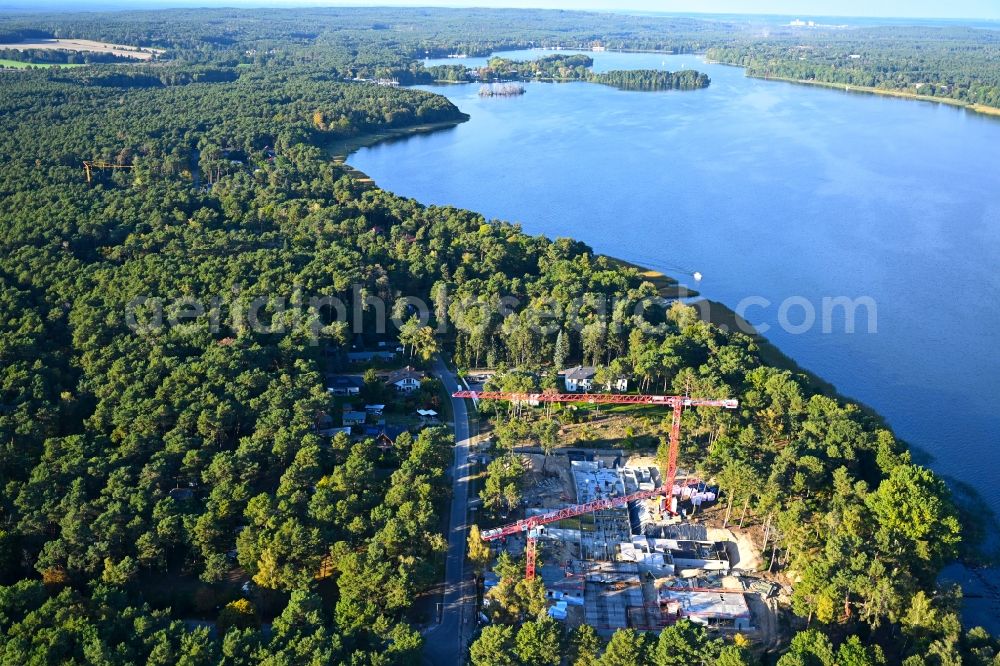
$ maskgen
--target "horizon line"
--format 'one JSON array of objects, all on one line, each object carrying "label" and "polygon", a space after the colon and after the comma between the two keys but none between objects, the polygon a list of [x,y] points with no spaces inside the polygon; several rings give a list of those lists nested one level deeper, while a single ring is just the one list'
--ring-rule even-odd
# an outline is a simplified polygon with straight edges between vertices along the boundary
[{"label": "horizon line", "polygon": [[497,6],[473,4],[411,4],[354,2],[350,0],[301,0],[301,4],[270,3],[266,0],[220,0],[216,2],[201,0],[152,0],[149,4],[154,6],[134,7],[128,6],[130,0],[112,0],[98,1],[83,7],[68,0],[57,0],[51,3],[39,2],[31,5],[0,3],[0,11],[15,11],[27,13],[42,13],[54,11],[76,12],[127,11],[160,11],[168,9],[210,10],[227,9],[262,9],[285,10],[310,9],[395,9],[424,10],[428,9],[459,10],[473,9],[502,11],[506,10],[611,14],[690,17],[786,17],[850,19],[906,21],[972,21],[1000,23],[1000,17],[952,16],[903,16],[881,15],[788,13],[741,11],[674,11],[613,7],[576,8]]}]

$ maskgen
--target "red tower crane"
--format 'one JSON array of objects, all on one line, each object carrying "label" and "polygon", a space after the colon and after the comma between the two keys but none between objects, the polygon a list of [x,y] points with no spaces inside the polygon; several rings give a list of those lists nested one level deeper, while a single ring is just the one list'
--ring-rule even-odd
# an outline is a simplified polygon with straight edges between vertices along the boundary
[{"label": "red tower crane", "polygon": [[600,499],[526,518],[504,526],[482,532],[483,541],[491,541],[521,532],[527,532],[526,551],[526,578],[530,580],[535,576],[536,542],[535,530],[542,525],[598,510],[604,510],[660,495],[672,496],[676,476],[682,411],[686,407],[716,407],[735,409],[740,404],[734,399],[698,399],[680,396],[613,394],[535,393],[457,391],[451,397],[484,400],[501,400],[533,404],[542,402],[559,403],[581,402],[595,404],[645,404],[669,406],[673,411],[669,448],[667,470],[663,484],[657,489],[637,492],[627,495]]}]

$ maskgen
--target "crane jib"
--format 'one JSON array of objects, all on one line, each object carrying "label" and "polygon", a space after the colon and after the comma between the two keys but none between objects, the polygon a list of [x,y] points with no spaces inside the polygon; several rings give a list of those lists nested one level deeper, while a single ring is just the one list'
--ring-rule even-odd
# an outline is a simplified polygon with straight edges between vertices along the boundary
[{"label": "crane jib", "polygon": [[523,532],[527,532],[543,525],[591,512],[609,509],[624,505],[631,502],[668,494],[667,486],[662,486],[653,490],[640,491],[626,495],[596,500],[583,504],[572,506],[523,519],[504,526],[483,531],[480,537],[485,541],[490,541]]},{"label": "crane jib", "polygon": [[739,408],[739,401],[731,398],[717,399],[703,399],[679,396],[596,393],[558,393],[554,392],[530,393],[495,391],[457,391],[451,396],[460,399],[487,400],[498,400],[529,404],[578,402],[596,404],[664,405],[672,408],[673,413],[666,471],[663,485],[658,489],[639,492],[624,496],[602,499],[526,518],[504,526],[484,531],[480,535],[485,542],[524,532],[528,533],[527,551],[529,555],[526,577],[530,579],[534,574],[534,528],[566,518],[623,505],[629,502],[672,493],[676,476],[682,412],[685,407],[711,407],[734,409]]},{"label": "crane jib", "polygon": [[735,399],[701,399],[681,396],[648,395],[638,394],[584,393],[538,393],[491,391],[455,391],[451,397],[479,400],[499,400],[515,402],[540,403],[567,403],[574,402],[594,404],[643,404],[690,407],[721,407],[729,409],[739,408],[739,401]]}]

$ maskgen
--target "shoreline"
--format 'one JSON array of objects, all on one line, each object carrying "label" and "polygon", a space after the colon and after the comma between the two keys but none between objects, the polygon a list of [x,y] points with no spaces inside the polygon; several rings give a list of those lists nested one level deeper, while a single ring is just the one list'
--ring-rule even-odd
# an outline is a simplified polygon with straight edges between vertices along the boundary
[{"label": "shoreline", "polygon": [[[791,77],[773,76],[759,76],[746,74],[748,77],[766,81],[777,81],[832,89],[844,92],[868,94],[911,100],[937,103],[974,112],[986,116],[1000,117],[1000,108],[988,106],[976,103],[971,103],[951,98],[939,97],[899,90],[884,89],[866,86],[860,86],[805,79],[796,79]],[[746,67],[729,63],[718,62],[717,64],[743,68],[746,73]]]},{"label": "shoreline", "polygon": [[636,270],[643,279],[653,284],[661,296],[665,298],[693,298],[701,296],[699,292],[681,284],[678,280],[657,270],[648,268],[632,262],[609,255],[595,253],[595,257],[604,257],[617,267]]},{"label": "shoreline", "polygon": [[[658,292],[665,298],[698,298],[689,303],[697,307],[699,303],[708,303],[708,321],[725,329],[745,331],[756,343],[761,361],[769,366],[788,371],[800,378],[806,388],[836,400],[856,404],[864,416],[896,435],[883,416],[870,406],[845,396],[831,383],[802,366],[756,330],[753,326],[725,304],[704,297],[680,284],[678,280],[656,270],[615,257],[595,252],[595,256],[602,256],[618,266],[633,269],[656,286]],[[982,580],[985,571],[1000,565],[1000,556],[994,544],[989,543],[988,535],[999,527],[997,517],[988,508],[977,491],[959,480],[935,472],[948,486],[962,526],[963,543],[958,557],[948,564]],[[373,187],[379,187],[369,176],[347,164],[346,159],[358,149],[409,136],[453,127],[471,118],[465,114],[462,120],[430,124],[360,136],[328,144],[327,149],[334,154],[334,159],[349,171],[352,177]],[[912,443],[899,438],[899,443],[909,452],[915,463],[932,469],[933,454]],[[980,623],[972,620],[972,626]],[[941,580],[952,580],[946,576]]]},{"label": "shoreline", "polygon": [[[747,332],[757,345],[761,361],[769,366],[788,371],[804,380],[805,386],[818,393],[839,401],[855,404],[864,415],[880,427],[895,433],[885,417],[868,405],[844,395],[831,383],[801,365],[756,330],[753,326],[725,304],[703,297],[699,292],[689,289],[677,280],[659,271],[612,256],[594,252],[595,257],[602,256],[620,267],[633,269],[653,284],[664,298],[699,299],[688,302],[698,308],[700,303],[707,303],[709,322],[729,331],[734,330]],[[1000,552],[990,552],[990,546],[983,537],[992,529],[1000,529],[1000,520],[991,511],[989,515],[983,512],[985,505],[977,491],[959,480],[934,472],[948,485],[963,528],[963,551],[954,562],[968,568],[1000,566]],[[361,148],[454,127],[471,119],[469,115],[463,113],[460,119],[382,131],[329,142],[325,147],[335,161],[347,170],[350,177],[367,186],[379,187],[371,177],[346,163],[347,157]],[[897,439],[910,453],[914,463],[932,469],[933,454],[917,445],[902,439]]]},{"label": "shoreline", "polygon": [[[700,299],[689,302],[697,307],[699,303],[707,303],[708,321],[727,331],[737,330],[745,332],[754,339],[759,348],[761,360],[770,366],[788,370],[805,378],[809,386],[819,393],[839,400],[856,404],[861,411],[884,427],[892,430],[884,417],[873,408],[841,393],[833,384],[802,366],[756,330],[753,325],[741,317],[731,308],[723,303],[709,299],[662,272],[627,260],[594,251],[594,257],[604,257],[616,266],[637,271],[641,277],[653,284],[663,298],[690,299]],[[469,120],[471,116],[463,113],[461,119],[388,130],[331,141],[324,147],[331,155],[334,161],[346,169],[350,177],[368,186],[378,187],[374,180],[367,174],[347,164],[346,159],[359,149],[416,135],[454,127]],[[904,442],[906,446],[918,459],[918,464],[928,465],[934,458],[932,454],[908,442]]]},{"label": "shoreline", "polygon": [[[748,77],[770,81],[777,81],[822,87],[849,92],[857,92],[920,101],[933,102],[964,109],[986,116],[1000,117],[1000,107],[993,107],[977,103],[972,103],[952,98],[940,97],[905,91],[821,81],[778,76],[754,76],[746,73]],[[709,59],[706,51],[695,51],[688,53],[679,53],[649,49],[625,49],[607,49],[598,52],[648,54],[659,54],[665,56],[682,56],[687,55],[703,58],[705,63],[739,68],[747,72],[747,66]],[[595,52],[584,48],[567,47],[563,48],[543,47],[529,47],[510,49],[513,51],[530,49],[535,50],[557,52],[564,51]],[[503,51],[494,51],[489,57]]]},{"label": "shoreline", "polygon": [[346,168],[355,179],[366,184],[374,184],[373,179],[359,170],[348,165],[346,161],[351,154],[363,148],[372,146],[382,143],[422,134],[426,134],[455,127],[471,119],[468,114],[461,113],[459,118],[452,120],[421,124],[398,128],[393,128],[371,133],[359,134],[349,137],[334,139],[320,144],[320,147],[328,153],[336,163]]}]

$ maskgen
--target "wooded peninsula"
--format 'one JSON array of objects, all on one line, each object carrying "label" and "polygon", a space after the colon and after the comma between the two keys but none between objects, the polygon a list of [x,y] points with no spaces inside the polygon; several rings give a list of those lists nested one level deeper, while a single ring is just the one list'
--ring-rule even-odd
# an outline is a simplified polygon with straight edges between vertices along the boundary
[{"label": "wooded peninsula", "polygon": [[[959,622],[960,591],[936,583],[942,567],[965,552],[958,510],[944,481],[914,460],[883,422],[849,401],[824,394],[802,374],[765,364],[756,338],[702,321],[692,307],[668,302],[637,317],[627,306],[659,295],[638,271],[598,256],[580,240],[528,235],[517,225],[453,207],[426,206],[362,182],[324,150],[331,142],[465,118],[447,98],[401,86],[458,74],[464,67],[427,70],[418,58],[545,45],[696,51],[770,72],[929,90],[930,94],[996,106],[1000,101],[995,39],[967,29],[886,29],[885,36],[826,34],[799,59],[789,41],[725,47],[743,28],[723,21],[520,10],[303,9],[299,10],[187,10],[2,16],[0,43],[60,35],[164,49],[150,63],[124,64],[95,57],[79,68],[3,71],[0,96],[0,664],[419,664],[445,569],[453,437],[448,425],[449,396],[428,372],[438,356],[460,369],[489,366],[502,391],[553,391],[569,366],[595,365],[605,377],[628,376],[637,388],[705,398],[736,398],[739,409],[685,411],[682,464],[714,482],[755,536],[768,572],[789,584],[781,642],[765,646],[681,621],[653,636],[622,628],[605,641],[587,624],[569,631],[546,613],[546,589],[522,580],[526,563],[503,555],[496,565],[501,610],[471,645],[473,664],[770,664],[997,664],[1000,642]],[[482,475],[495,496],[490,521],[522,503],[515,447],[544,444],[584,413],[556,410],[511,419],[499,409],[493,423],[497,465]],[[495,57],[489,66],[503,77],[592,81],[629,90],[697,89],[710,83],[697,71],[590,72],[589,56],[559,55],[524,64]],[[654,457],[671,416],[642,413]],[[358,330],[313,295],[339,299],[363,326]],[[377,299],[405,325],[379,333]],[[11,50],[3,57],[56,63],[71,58]],[[407,296],[431,304],[427,321],[417,321]],[[930,34],[943,36],[917,58],[914,43]],[[240,313],[255,308],[267,325],[251,327]],[[863,57],[834,68],[830,61],[858,49]],[[650,444],[634,433],[622,446]],[[603,314],[599,300],[624,305]]]}]

